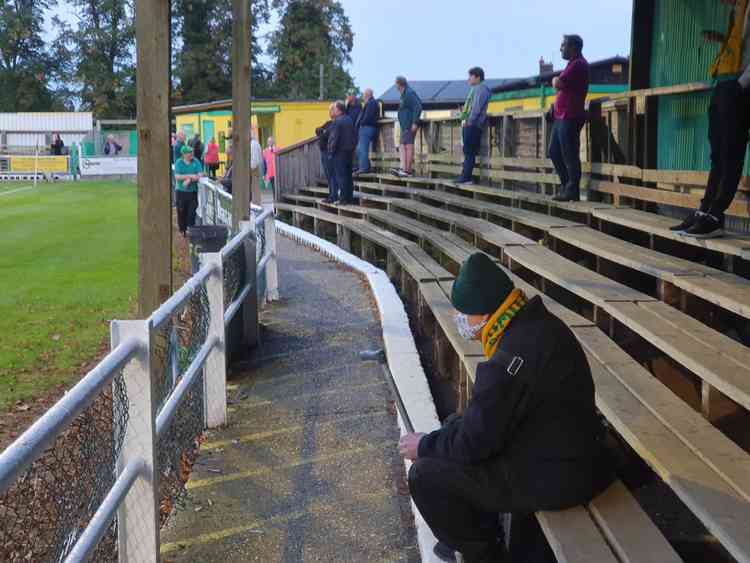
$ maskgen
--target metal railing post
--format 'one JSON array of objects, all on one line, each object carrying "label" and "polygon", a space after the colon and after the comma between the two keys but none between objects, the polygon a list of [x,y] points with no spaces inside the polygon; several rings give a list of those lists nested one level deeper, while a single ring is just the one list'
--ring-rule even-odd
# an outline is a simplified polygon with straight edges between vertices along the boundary
[{"label": "metal railing post", "polygon": [[225,425],[227,420],[226,371],[226,335],[224,319],[224,282],[222,257],[220,253],[205,253],[200,256],[202,264],[214,264],[214,269],[206,281],[206,289],[209,305],[209,320],[208,340],[216,338],[216,344],[209,354],[204,369],[204,392],[206,422],[207,428],[215,428]]},{"label": "metal railing post", "polygon": [[244,239],[243,243],[245,255],[246,277],[245,276],[246,283],[252,287],[252,291],[248,292],[247,298],[243,306],[243,332],[244,342],[248,349],[254,348],[258,343],[259,321],[258,313],[257,268],[256,254],[257,248],[257,243],[255,239],[255,217],[252,212],[250,215],[250,221],[244,221],[240,223],[240,232],[248,228],[251,234]]},{"label": "metal railing post", "polygon": [[276,250],[276,240],[275,217],[271,214],[265,218],[264,226],[266,245],[266,252],[271,255],[266,267],[266,300],[270,302],[279,300],[278,281],[278,268]]},{"label": "metal railing post", "polygon": [[137,355],[124,367],[123,372],[129,404],[129,419],[120,455],[117,461],[118,476],[133,461],[143,461],[142,474],[135,482],[118,510],[118,537],[119,561],[123,563],[156,563],[160,559],[159,474],[156,465],[156,430],[155,426],[156,410],[156,380],[151,359],[152,349],[152,333],[149,321],[112,321],[111,326],[111,345],[113,350],[128,338],[137,338],[142,344]]}]

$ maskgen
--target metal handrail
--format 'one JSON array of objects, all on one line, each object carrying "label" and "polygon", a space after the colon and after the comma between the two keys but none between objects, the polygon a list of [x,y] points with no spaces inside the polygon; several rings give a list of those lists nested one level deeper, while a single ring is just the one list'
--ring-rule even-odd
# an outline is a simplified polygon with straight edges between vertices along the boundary
[{"label": "metal handrail", "polygon": [[112,519],[135,482],[143,473],[146,467],[143,460],[134,460],[121,472],[113,486],[97,510],[84,531],[63,563],[76,563],[88,561],[90,557],[96,549],[100,541],[105,534]]},{"label": "metal handrail", "polygon": [[166,431],[174,417],[178,408],[183,401],[187,392],[192,386],[204,365],[210,353],[218,343],[218,338],[212,338],[204,343],[177,385],[172,392],[156,418],[156,433],[157,437],[161,437],[164,431]]},{"label": "metal handrail", "polygon": [[136,355],[142,344],[134,338],[125,341],[109,354],[65,395],[4,451],[0,455],[0,494],[4,493],[25,469],[29,467],[73,420],[92,403],[105,386],[111,383],[117,372],[121,369]]},{"label": "metal handrail", "polygon": [[234,237],[221,249],[220,253],[223,259],[225,259],[233,253],[238,247],[242,245],[244,241],[247,236],[251,231],[251,227],[247,227],[242,230]]},{"label": "metal handrail", "polygon": [[224,315],[224,321],[225,327],[229,325],[234,317],[242,306],[250,293],[255,288],[250,284],[246,284],[245,286],[238,296],[227,308]]},{"label": "metal handrail", "polygon": [[205,265],[195,274],[176,292],[155,311],[148,320],[154,329],[159,329],[177,312],[194,293],[199,287],[203,285],[210,276],[216,269],[216,265],[210,263]]}]

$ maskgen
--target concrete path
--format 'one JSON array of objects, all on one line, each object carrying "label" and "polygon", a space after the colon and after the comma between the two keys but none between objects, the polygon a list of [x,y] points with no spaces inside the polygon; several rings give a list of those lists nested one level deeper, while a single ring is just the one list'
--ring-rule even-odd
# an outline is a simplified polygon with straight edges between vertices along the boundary
[{"label": "concrete path", "polygon": [[420,560],[402,461],[396,447],[399,434],[392,397],[380,368],[359,362],[359,350],[382,346],[381,328],[371,305],[369,287],[359,277],[312,251],[279,236],[278,244],[282,301],[263,311],[263,343],[252,361],[230,380],[230,424],[226,429],[210,433],[188,484],[188,497],[161,535],[163,561],[188,562],[416,562]]}]

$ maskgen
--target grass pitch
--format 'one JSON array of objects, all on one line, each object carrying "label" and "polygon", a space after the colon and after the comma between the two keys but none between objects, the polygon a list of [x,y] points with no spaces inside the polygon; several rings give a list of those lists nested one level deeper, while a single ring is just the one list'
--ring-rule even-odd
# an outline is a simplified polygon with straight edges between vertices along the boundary
[{"label": "grass pitch", "polygon": [[73,382],[107,341],[108,323],[112,318],[130,318],[137,290],[137,196],[135,184],[120,182],[39,183],[35,189],[30,182],[0,184],[0,413],[18,401],[31,400],[60,385]]}]

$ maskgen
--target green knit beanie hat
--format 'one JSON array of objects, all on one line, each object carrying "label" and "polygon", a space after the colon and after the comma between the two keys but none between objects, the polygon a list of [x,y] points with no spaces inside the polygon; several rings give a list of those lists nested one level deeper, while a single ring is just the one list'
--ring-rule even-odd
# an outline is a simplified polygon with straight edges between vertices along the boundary
[{"label": "green knit beanie hat", "polygon": [[485,254],[479,252],[472,255],[465,261],[453,286],[451,298],[454,307],[460,312],[465,314],[476,315],[492,314],[500,307],[514,289],[514,284],[507,274]]}]

